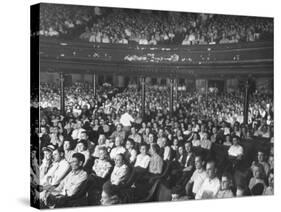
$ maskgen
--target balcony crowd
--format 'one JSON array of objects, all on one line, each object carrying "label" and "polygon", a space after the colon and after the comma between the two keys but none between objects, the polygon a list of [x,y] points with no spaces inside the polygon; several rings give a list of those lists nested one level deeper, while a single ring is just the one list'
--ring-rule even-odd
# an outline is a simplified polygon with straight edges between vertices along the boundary
[{"label": "balcony crowd", "polygon": [[113,8],[106,8],[64,5],[60,5],[42,4],[40,8],[40,28],[39,35],[47,37],[53,37],[76,40],[81,40],[93,43],[105,43],[124,44],[133,43],[143,45],[172,44],[179,45],[191,45],[220,44],[244,42],[252,42],[262,40],[273,40],[273,20],[268,18],[223,15],[192,13],[173,12],[161,11],[136,10]]}]

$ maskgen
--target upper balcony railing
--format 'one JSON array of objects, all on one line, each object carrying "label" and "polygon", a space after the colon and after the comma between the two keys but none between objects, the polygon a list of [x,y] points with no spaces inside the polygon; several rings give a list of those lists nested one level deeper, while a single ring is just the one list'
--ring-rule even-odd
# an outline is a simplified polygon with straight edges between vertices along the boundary
[{"label": "upper balcony railing", "polygon": [[180,46],[170,46],[157,45],[153,46],[145,45],[106,44],[98,43],[73,42],[41,38],[40,39],[40,59],[45,59],[73,61],[85,61],[89,62],[93,61],[108,62],[137,63],[162,64],[168,63],[171,64],[190,65],[213,64],[224,64],[247,63],[254,63],[273,62],[273,42],[255,42],[228,44],[206,45]]}]

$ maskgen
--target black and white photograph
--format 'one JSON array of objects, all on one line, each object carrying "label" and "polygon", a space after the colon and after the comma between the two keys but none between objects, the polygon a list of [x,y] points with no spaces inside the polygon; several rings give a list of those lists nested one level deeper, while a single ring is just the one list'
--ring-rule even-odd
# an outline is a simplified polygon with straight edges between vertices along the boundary
[{"label": "black and white photograph", "polygon": [[41,3],[30,6],[30,45],[31,67],[30,82],[31,89],[30,98],[30,206],[40,209],[127,204],[134,210],[136,203],[193,201],[211,199],[215,201],[226,198],[233,198],[261,196],[266,197],[274,195],[274,18],[261,16],[257,12],[256,16],[207,13],[203,10],[196,12],[189,12],[187,7],[183,7],[182,11],[95,6],[49,3]]}]

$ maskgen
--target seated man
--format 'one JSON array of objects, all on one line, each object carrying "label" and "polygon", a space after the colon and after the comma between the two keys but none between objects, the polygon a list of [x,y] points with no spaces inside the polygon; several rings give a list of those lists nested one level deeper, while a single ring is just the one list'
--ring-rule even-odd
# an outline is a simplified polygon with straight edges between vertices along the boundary
[{"label": "seated man", "polygon": [[217,198],[230,198],[234,197],[234,195],[230,188],[231,180],[231,176],[227,174],[223,174],[221,178],[221,186],[219,191],[217,195]]},{"label": "seated man", "polygon": [[57,187],[52,189],[47,192],[44,201],[45,199],[45,204],[50,207],[62,207],[66,206],[68,202],[67,203],[68,198],[74,196],[81,188],[83,184],[87,179],[87,174],[83,169],[83,165],[85,161],[85,158],[83,154],[79,153],[75,153],[72,157],[71,166],[71,171],[60,183]]},{"label": "seated man", "polygon": [[195,199],[207,199],[216,198],[218,192],[220,188],[220,181],[216,176],[216,171],[215,162],[213,161],[211,161],[207,163],[206,167],[207,177],[202,184],[197,193],[195,197]]},{"label": "seated man", "polygon": [[[189,198],[194,199],[199,189],[204,181],[207,177],[207,174],[205,170],[204,171],[202,156],[199,156],[199,155],[195,157],[195,167],[196,169],[190,179],[186,185],[186,194],[187,194]],[[192,194],[190,194],[190,189],[192,186]]]},{"label": "seated man", "polygon": [[232,145],[230,147],[228,151],[228,155],[232,158],[237,159],[241,159],[241,158],[243,154],[243,147],[238,144],[238,137],[236,136],[234,136],[232,140]]},{"label": "seated man", "polygon": [[113,170],[111,174],[110,181],[111,184],[117,186],[123,183],[124,183],[127,178],[129,173],[129,169],[127,165],[124,162],[124,156],[121,154],[117,154],[115,158],[115,165]]},{"label": "seated man", "polygon": [[164,161],[170,160],[171,158],[171,147],[167,145],[167,138],[165,137],[160,137],[162,138],[158,138],[157,143],[159,145],[160,149],[159,155],[163,158]]},{"label": "seated man", "polygon": [[70,167],[69,163],[65,160],[63,150],[62,150],[58,148],[54,150],[52,154],[53,158],[53,163],[51,167],[48,171],[46,175],[44,177],[40,182],[41,185],[43,185],[43,189],[45,190],[49,188],[51,186],[58,185],[61,181],[68,173],[70,171]]},{"label": "seated man", "polygon": [[66,160],[66,161],[70,163],[72,159],[72,155],[76,152],[73,150],[72,151],[71,145],[71,141],[67,140],[65,140],[63,146],[64,152],[64,156]]}]

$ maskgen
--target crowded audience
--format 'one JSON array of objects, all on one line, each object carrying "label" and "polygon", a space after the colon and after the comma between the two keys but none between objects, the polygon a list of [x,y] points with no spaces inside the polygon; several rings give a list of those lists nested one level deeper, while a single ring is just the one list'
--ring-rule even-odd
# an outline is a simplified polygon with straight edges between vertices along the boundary
[{"label": "crowded audience", "polygon": [[[49,208],[67,206],[74,204],[83,205],[114,204],[118,203],[141,202],[140,197],[143,193],[149,195],[155,184],[165,182],[171,194],[167,200],[225,198],[253,195],[269,195],[274,193],[273,173],[274,169],[273,132],[273,121],[274,113],[272,96],[261,93],[257,91],[251,93],[247,123],[243,123],[243,97],[238,93],[209,93],[207,98],[196,89],[179,91],[177,100],[173,106],[174,111],[170,112],[169,101],[169,88],[164,86],[147,86],[145,100],[145,113],[142,117],[141,98],[141,93],[137,85],[120,89],[109,86],[99,86],[95,95],[92,87],[86,83],[75,83],[65,88],[65,111],[61,113],[59,88],[56,84],[40,83],[40,122],[36,134],[39,138],[39,149],[33,148],[32,167],[32,181],[39,195],[41,206]],[[83,190],[87,195],[87,200],[83,199]]]},{"label": "crowded audience", "polygon": [[272,40],[273,36],[273,23],[272,19],[265,18],[234,16],[208,14],[159,11],[112,8],[89,7],[66,5],[58,5],[42,4],[40,7],[40,28],[39,35],[47,37],[53,37],[77,40],[81,40],[93,43],[103,43],[126,44],[134,43],[141,45],[173,44],[182,45],[226,44],[228,43],[251,42],[262,40]]}]

